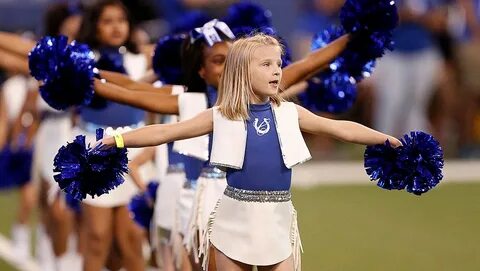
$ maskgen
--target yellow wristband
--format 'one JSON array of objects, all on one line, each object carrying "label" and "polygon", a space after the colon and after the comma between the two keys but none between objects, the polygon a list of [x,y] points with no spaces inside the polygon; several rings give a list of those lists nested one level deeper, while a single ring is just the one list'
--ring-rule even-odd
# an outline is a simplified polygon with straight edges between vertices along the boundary
[{"label": "yellow wristband", "polygon": [[121,149],[125,147],[123,138],[121,134],[119,133],[115,133],[113,136],[115,141],[116,147]]}]

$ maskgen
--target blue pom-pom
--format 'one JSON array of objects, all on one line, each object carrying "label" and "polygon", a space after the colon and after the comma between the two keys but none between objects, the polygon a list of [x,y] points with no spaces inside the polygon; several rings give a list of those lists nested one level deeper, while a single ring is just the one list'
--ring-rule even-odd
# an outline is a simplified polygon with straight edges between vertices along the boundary
[{"label": "blue pom-pom", "polygon": [[401,139],[403,146],[399,150],[399,155],[398,159],[402,167],[407,174],[406,177],[406,188],[408,192],[419,195],[428,191],[437,185],[443,177],[442,170],[444,163],[443,156],[443,152],[439,143],[433,136],[420,131],[415,131],[405,136]]},{"label": "blue pom-pom", "polygon": [[[370,76],[373,72],[375,66],[375,62],[371,56],[371,54],[362,54],[358,53],[358,46],[349,46],[329,65],[330,71],[342,72],[351,76],[358,83],[363,79]],[[343,35],[346,32],[340,27],[333,26],[328,29],[321,31],[314,36],[311,47],[314,50],[325,47],[331,42]],[[359,42],[359,46],[365,46],[363,43]]]},{"label": "blue pom-pom", "polygon": [[179,35],[166,36],[160,39],[157,43],[153,57],[152,61],[152,65],[155,72],[161,81],[167,84],[181,84],[183,75],[182,71],[181,60],[181,48],[183,41],[188,37],[184,34],[177,34]]},{"label": "blue pom-pom", "polygon": [[378,180],[377,185],[382,188],[390,190],[394,189],[401,190],[406,187],[405,174],[403,169],[399,166],[398,155],[398,151],[390,145],[388,141],[383,144],[368,146],[367,147],[364,154],[364,165],[367,173],[372,181]]},{"label": "blue pom-pom", "polygon": [[65,193],[65,202],[66,204],[70,209],[71,210],[78,214],[79,213],[81,212],[81,201],[77,199],[76,199],[71,195],[67,193]]},{"label": "blue pom-pom", "polygon": [[89,174],[88,169],[88,153],[85,142],[85,136],[80,135],[75,138],[73,142],[61,147],[54,159],[54,172],[59,172],[54,177],[60,188],[68,194],[75,198],[80,200],[86,198],[86,193],[84,190],[83,184],[86,180]]},{"label": "blue pom-pom", "polygon": [[61,63],[65,57],[67,45],[68,40],[66,36],[52,37],[50,36],[46,36],[40,39],[36,45],[32,50],[29,55],[29,64],[30,72],[33,77],[39,81],[49,81],[52,77],[55,78],[59,76],[59,63]]},{"label": "blue pom-pom", "polygon": [[[89,183],[91,185],[89,194],[93,196],[97,195],[98,196],[107,193],[124,182],[123,174],[128,173],[128,165],[127,148],[118,149],[120,148],[106,148],[96,147],[98,148],[89,149],[88,154],[88,163],[92,176]],[[103,129],[97,129],[97,140],[103,139]]]},{"label": "blue pom-pom", "polygon": [[260,28],[263,27],[272,27],[271,19],[272,15],[271,11],[264,8],[257,4],[247,1],[243,1],[231,5],[228,10],[227,15],[223,20],[229,25],[231,29],[242,27]]},{"label": "blue pom-pom", "polygon": [[390,31],[396,27],[399,19],[395,2],[394,0],[347,0],[341,9],[339,17],[342,25],[347,32],[353,32],[364,31],[369,32]]},{"label": "blue pom-pom", "polygon": [[32,76],[44,83],[40,88],[41,97],[53,108],[59,110],[63,110],[73,105],[85,105],[89,104],[94,95],[93,82],[94,55],[88,46],[74,42],[67,45],[65,36],[57,37],[45,37],[38,42],[36,46],[29,55],[29,65]]},{"label": "blue pom-pom", "polygon": [[423,132],[416,131],[404,136],[401,140],[403,145],[394,149],[388,142],[382,145],[367,146],[365,153],[365,166],[367,173],[372,180],[378,180],[378,186],[387,189],[396,189],[400,190],[405,189],[409,192],[416,195],[420,195],[428,191],[437,185],[443,177],[442,170],[444,163],[442,150],[439,143],[430,135]]},{"label": "blue pom-pom", "polygon": [[197,27],[200,27],[212,19],[212,18],[203,12],[199,11],[191,11],[186,14],[182,15],[179,19],[174,21],[172,24],[170,32],[172,34],[176,34],[187,33],[193,29]]},{"label": "blue pom-pom", "polygon": [[340,17],[341,23],[346,32],[353,33],[353,38],[349,44],[349,49],[353,55],[353,59],[358,62],[366,63],[379,57],[383,56],[386,50],[393,50],[392,31],[398,24],[398,14],[395,1],[391,0],[347,0],[341,10]]},{"label": "blue pom-pom", "polygon": [[345,112],[349,110],[355,102],[357,94],[354,80],[349,76],[343,73],[337,72],[336,73],[330,72],[326,72],[314,77],[308,81],[308,86],[305,92],[299,95],[300,100],[304,106],[313,111],[327,112],[336,114]]},{"label": "blue pom-pom", "polygon": [[122,183],[123,183],[123,174],[128,173],[128,161],[126,149],[109,148],[105,149],[100,147],[92,148],[86,146],[85,141],[85,136],[79,134],[73,142],[61,147],[54,160],[54,172],[59,173],[54,176],[55,181],[59,184],[60,188],[77,200],[81,200],[85,198],[87,194],[93,197],[107,193]]},{"label": "blue pom-pom", "polygon": [[133,220],[139,225],[148,230],[153,216],[154,211],[154,207],[156,199],[156,193],[159,185],[158,182],[150,182],[147,186],[147,190],[143,193],[139,195],[134,196],[128,206],[130,212]]}]

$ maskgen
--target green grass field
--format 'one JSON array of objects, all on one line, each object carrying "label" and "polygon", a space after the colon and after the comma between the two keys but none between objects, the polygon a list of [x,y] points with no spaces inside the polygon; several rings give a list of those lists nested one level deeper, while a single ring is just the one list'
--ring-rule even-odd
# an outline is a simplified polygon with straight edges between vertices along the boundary
[{"label": "green grass field", "polygon": [[[294,202],[299,214],[299,225],[305,252],[302,259],[304,271],[328,271],[332,270],[371,271],[381,270],[396,271],[471,271],[480,269],[480,233],[480,183],[469,184],[445,184],[420,197],[397,191],[385,191],[373,186],[321,186],[310,190],[294,190]],[[3,235],[8,234],[10,225],[14,218],[16,194],[0,194],[1,216],[0,230]],[[0,270],[5,271],[15,270],[0,261]]]}]

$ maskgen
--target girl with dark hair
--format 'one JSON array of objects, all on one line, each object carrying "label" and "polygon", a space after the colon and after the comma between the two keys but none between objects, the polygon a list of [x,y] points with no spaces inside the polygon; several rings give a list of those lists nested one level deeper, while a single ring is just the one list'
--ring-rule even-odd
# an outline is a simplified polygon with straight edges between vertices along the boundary
[{"label": "girl with dark hair", "polygon": [[[60,112],[52,109],[42,100],[38,98],[38,88],[27,83],[29,79],[27,59],[28,54],[35,45],[35,41],[13,34],[0,32],[0,55],[6,58],[6,65],[0,64],[1,68],[13,73],[18,73],[4,86],[12,90],[5,93],[13,93],[7,104],[12,105],[28,84],[32,90],[27,92],[21,110],[12,127],[12,146],[18,146],[26,119],[33,119],[29,133],[33,135],[35,128],[37,128],[34,141],[32,173],[31,179],[35,181],[23,185],[21,189],[21,214],[19,218],[20,224],[14,226],[12,232],[14,243],[21,260],[28,256],[30,240],[27,227],[22,225],[28,220],[29,211],[36,203],[36,187],[39,183],[39,201],[41,209],[42,221],[37,229],[37,253],[42,270],[81,270],[81,258],[77,253],[77,248],[72,251],[68,251],[68,244],[74,228],[74,217],[72,211],[66,207],[64,197],[57,194],[48,193],[51,188],[56,188],[51,167],[51,163],[59,147],[70,138],[71,126],[70,114],[66,112]],[[79,7],[65,3],[60,3],[50,6],[44,17],[45,35],[66,35],[71,41],[77,33],[81,22],[81,11]],[[53,256],[57,257],[53,263]],[[51,238],[52,243],[47,236]]]},{"label": "girl with dark hair", "polygon": [[[131,178],[127,177],[125,182],[116,190],[111,193],[94,198],[88,197],[82,203],[82,225],[85,235],[84,271],[100,271],[106,264],[107,259],[111,250],[118,251],[124,268],[129,271],[145,269],[141,246],[142,240],[142,232],[133,222],[130,217],[127,205],[138,190]],[[139,53],[139,49],[132,39],[133,25],[127,9],[120,1],[110,0],[104,0],[98,2],[87,9],[77,40],[88,44],[95,52],[97,59],[97,66],[104,69],[118,71],[126,74],[125,76],[137,80],[144,76],[148,65],[148,60],[145,55]],[[94,140],[96,128],[130,129],[144,125],[145,111],[128,106],[103,100],[99,98],[88,107],[82,108],[79,114],[78,121],[73,133],[87,135],[87,140]],[[129,152],[129,158],[132,159],[139,154],[141,150]]]}]

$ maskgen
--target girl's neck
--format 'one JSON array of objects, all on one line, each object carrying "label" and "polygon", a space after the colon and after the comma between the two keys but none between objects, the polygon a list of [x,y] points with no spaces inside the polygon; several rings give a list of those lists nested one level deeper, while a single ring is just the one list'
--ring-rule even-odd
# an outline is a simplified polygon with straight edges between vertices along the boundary
[{"label": "girl's neck", "polygon": [[250,104],[264,104],[270,101],[270,97],[268,96],[253,95],[250,100]]}]

